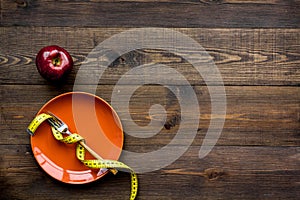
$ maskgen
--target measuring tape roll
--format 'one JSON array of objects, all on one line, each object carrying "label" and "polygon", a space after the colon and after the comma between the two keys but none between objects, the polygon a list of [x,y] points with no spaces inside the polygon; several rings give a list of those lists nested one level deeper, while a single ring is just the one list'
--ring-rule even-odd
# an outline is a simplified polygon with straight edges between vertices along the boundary
[{"label": "measuring tape roll", "polygon": [[[121,162],[114,160],[105,160],[107,159],[101,160],[96,159],[92,160],[85,160],[85,148],[77,142],[81,141],[85,142],[83,137],[76,133],[74,133],[70,135],[64,137],[62,133],[58,131],[55,127],[51,126],[51,129],[52,133],[56,140],[69,144],[78,143],[76,147],[76,155],[77,159],[81,161],[84,165],[90,168],[97,169],[105,168],[110,169],[120,169],[125,171],[129,171],[131,174],[131,191],[130,200],[134,200],[137,194],[138,186],[138,182],[136,173],[128,166],[125,164]],[[42,113],[35,117],[32,122],[28,125],[27,132],[32,136],[34,136],[35,131],[36,131],[40,124],[41,124],[48,119],[54,117],[50,115],[45,113]]]}]

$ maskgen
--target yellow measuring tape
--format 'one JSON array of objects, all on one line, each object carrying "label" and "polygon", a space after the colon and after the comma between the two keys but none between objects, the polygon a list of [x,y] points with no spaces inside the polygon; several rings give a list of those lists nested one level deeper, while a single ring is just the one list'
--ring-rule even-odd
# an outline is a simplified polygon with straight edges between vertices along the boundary
[{"label": "yellow measuring tape", "polygon": [[[105,168],[110,169],[122,169],[130,172],[131,174],[131,191],[130,200],[134,200],[137,194],[138,184],[137,176],[135,172],[128,166],[121,162],[114,160],[96,160],[98,159],[92,160],[85,160],[85,148],[77,142],[83,141],[84,143],[84,138],[78,134],[74,133],[70,135],[64,137],[63,134],[56,129],[52,126],[51,127],[51,128],[53,135],[57,140],[65,143],[68,144],[78,143],[76,149],[76,157],[86,166],[95,169]],[[43,123],[46,120],[53,117],[51,115],[44,113],[42,113],[35,117],[28,127],[27,130],[28,133],[33,136],[35,132],[39,125]]]}]

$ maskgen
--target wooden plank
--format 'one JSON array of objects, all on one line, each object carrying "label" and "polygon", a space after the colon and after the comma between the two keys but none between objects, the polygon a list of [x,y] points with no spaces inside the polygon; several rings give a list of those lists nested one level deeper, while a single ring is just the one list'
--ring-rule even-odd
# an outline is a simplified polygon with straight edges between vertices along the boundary
[{"label": "wooden plank", "polygon": [[161,2],[153,0],[137,0],[131,1],[127,0],[109,1],[105,0],[89,1],[57,1],[54,3],[45,0],[39,1],[25,1],[21,0],[15,1],[1,0],[1,26],[47,26],[76,27],[80,26],[89,27],[184,27],[224,27],[228,28],[232,27],[255,28],[253,27],[275,28],[279,27],[292,28],[299,27],[300,12],[299,1],[269,0],[260,1],[254,0],[221,0],[216,1],[206,0],[186,0],[182,1],[176,0],[165,0]]},{"label": "wooden plank", "polygon": [[[297,146],[300,144],[299,135],[300,125],[299,121],[300,105],[300,87],[250,86],[226,86],[227,109],[226,120],[218,145],[235,145],[240,146],[244,145],[283,146]],[[2,99],[1,100],[1,144],[28,144],[29,138],[25,131],[28,125],[42,105],[52,98],[62,93],[72,91],[72,86],[66,84],[64,87],[29,85],[3,85],[1,88]],[[165,107],[167,114],[167,120],[159,122],[158,126],[162,128],[162,131],[154,137],[147,139],[148,148],[153,149],[163,146],[169,143],[176,133],[179,127],[183,127],[187,132],[191,131],[190,124],[182,124],[180,120],[181,115],[180,108],[177,97],[168,89],[163,86],[144,86],[138,89],[132,96],[130,102],[130,113],[135,123],[141,126],[147,126],[151,118],[154,120],[161,117],[159,115],[153,116],[149,116],[149,109],[151,105],[160,104]],[[198,133],[193,144],[197,145],[201,145],[210,123],[211,116],[211,102],[209,93],[206,87],[202,86],[195,86],[193,88],[197,96],[200,108],[200,116]],[[125,113],[128,112],[125,107],[126,101],[120,98],[120,104],[123,106],[117,111],[122,121],[125,133],[133,127],[128,125],[131,120],[126,117]],[[111,103],[111,95],[114,87],[110,85],[106,85],[97,87],[96,94]],[[141,143],[145,143],[144,139],[136,138],[126,134],[126,143],[125,147],[129,149]],[[190,105],[187,111],[191,116],[197,107]],[[134,86],[129,85],[122,87],[124,91],[130,91]],[[92,86],[86,85],[84,88],[89,91]],[[179,85],[177,89],[179,92],[182,88]],[[148,128],[148,131],[153,129]]]},{"label": "wooden plank", "polygon": [[[207,29],[197,28],[195,29],[175,29],[197,41],[209,54],[213,59],[221,74],[225,85],[292,85],[296,86],[300,84],[300,73],[299,69],[300,59],[300,29]],[[111,36],[129,29],[86,28],[42,27],[0,27],[0,34],[1,45],[0,50],[0,84],[49,84],[38,73],[35,66],[35,56],[42,47],[52,44],[57,44],[67,49],[71,54],[75,61],[75,65],[74,69],[66,81],[65,84],[73,84],[78,70],[83,70],[85,77],[78,82],[80,84],[94,84],[95,74],[99,73],[99,68],[94,66],[84,68],[80,68],[88,53],[92,51],[95,46]],[[176,70],[187,79],[191,85],[205,85],[206,83],[202,78],[199,73],[190,63],[179,56],[157,49],[144,49],[130,52],[121,56],[110,65],[102,76],[98,84],[110,84],[114,85],[121,77],[130,79],[129,84],[134,81],[137,77],[128,76],[124,74],[129,70],[143,64],[154,63],[164,64]],[[163,79],[170,84],[179,85],[185,84],[177,79],[177,75],[167,70],[162,70],[155,76],[150,77],[154,83]],[[183,47],[182,54],[189,55],[193,49]],[[142,78],[149,78],[145,73]],[[125,41],[130,38],[124,38]]]},{"label": "wooden plank", "polygon": [[[205,81],[189,62],[182,57],[160,49],[138,49],[122,55],[109,65],[99,82],[92,82],[100,69],[91,63],[84,68],[85,76],[77,82],[80,89],[90,91],[97,86],[96,94],[111,103],[112,92],[119,79],[124,78],[129,79],[120,90],[129,91],[143,80],[151,79],[153,84],[139,87],[131,97],[129,111],[134,122],[141,126],[147,126],[150,119],[158,121],[162,131],[150,138],[142,139],[130,135],[130,118],[126,116],[125,99],[119,98],[121,106],[117,111],[122,121],[125,136],[124,149],[132,152],[145,153],[157,150],[167,145],[176,135],[180,126],[188,134],[192,131],[191,122],[182,123],[181,108],[175,94],[183,93],[187,84],[177,78],[175,73],[162,69],[155,74],[143,74],[139,77],[124,74],[143,64],[164,64],[176,70],[188,80],[198,99],[200,113],[197,134],[189,148],[182,156],[170,165],[156,171],[139,174],[139,191],[137,199],[246,199],[298,199],[300,195],[300,137],[300,0],[161,0],[97,0],[79,1],[61,0],[54,2],[46,0],[37,1],[27,0],[0,0],[0,99],[1,103],[0,120],[0,200],[38,199],[49,200],[72,199],[128,199],[130,191],[130,174],[120,173],[116,176],[108,175],[92,184],[80,185],[71,185],[58,182],[45,173],[38,165],[33,156],[30,145],[30,136],[24,131],[36,113],[48,100],[62,93],[72,91],[76,76],[86,57],[98,44],[116,34],[137,27],[167,27],[185,34],[199,43],[210,55],[220,71],[225,85],[227,104],[226,120],[220,137],[216,145],[206,157],[199,159],[199,151],[208,129],[211,118],[217,118],[221,116],[211,114],[211,98]],[[51,84],[39,76],[34,63],[35,56],[39,49],[50,44],[57,44],[67,49],[76,61],[74,69],[62,85]],[[158,120],[162,114],[150,115],[149,110],[153,104],[160,104],[166,109],[167,121]],[[178,50],[184,55],[193,54],[193,48],[178,45]],[[177,90],[174,94],[165,87],[157,85],[161,79]],[[197,106],[189,105],[186,109],[191,120]],[[132,35],[123,39],[127,41],[136,37]],[[173,146],[179,148],[183,145],[179,142]],[[218,83],[214,91],[222,89]],[[147,127],[147,131],[154,129]]]},{"label": "wooden plank", "polygon": [[[206,157],[200,160],[198,157],[198,147],[192,147],[180,158],[169,166],[154,172],[139,174],[139,181],[140,188],[138,196],[139,199],[181,199],[188,197],[191,199],[199,199],[200,196],[206,199],[220,199],[224,197],[231,199],[237,199],[241,198],[246,199],[297,199],[299,195],[299,179],[300,177],[299,164],[300,147],[284,147],[280,148],[276,147],[222,147],[218,146]],[[39,199],[63,199],[67,196],[72,199],[88,199],[93,198],[112,199],[125,199],[129,194],[129,175],[124,173],[120,173],[115,176],[109,175],[91,184],[85,185],[73,185],[63,184],[55,180],[49,176],[40,168],[39,168],[32,155],[28,145],[0,145],[1,157],[0,179],[1,199],[30,199],[34,198]]]}]

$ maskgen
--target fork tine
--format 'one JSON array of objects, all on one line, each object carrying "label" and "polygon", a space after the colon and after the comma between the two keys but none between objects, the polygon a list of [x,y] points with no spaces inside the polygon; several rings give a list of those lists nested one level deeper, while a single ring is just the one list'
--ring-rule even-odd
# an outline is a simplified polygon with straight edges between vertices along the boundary
[{"label": "fork tine", "polygon": [[49,118],[49,119],[58,125],[59,125],[63,124],[61,120],[56,116],[52,113],[50,112],[47,113],[53,117],[51,118]]},{"label": "fork tine", "polygon": [[48,121],[51,125],[55,127],[59,127],[60,126],[55,119],[51,118],[49,118]]},{"label": "fork tine", "polygon": [[48,110],[48,114],[49,114],[54,118],[51,118],[60,124],[61,125],[65,123],[58,117],[54,114],[49,111]]},{"label": "fork tine", "polygon": [[52,116],[50,123],[55,125],[54,126],[55,128],[61,132],[68,134],[70,134],[69,130],[68,132],[68,128],[67,124],[66,124],[58,117],[49,111],[48,110],[48,114]]},{"label": "fork tine", "polygon": [[53,117],[48,119],[50,122],[51,120],[51,122],[56,124],[59,125],[60,123],[56,118],[52,116]]}]

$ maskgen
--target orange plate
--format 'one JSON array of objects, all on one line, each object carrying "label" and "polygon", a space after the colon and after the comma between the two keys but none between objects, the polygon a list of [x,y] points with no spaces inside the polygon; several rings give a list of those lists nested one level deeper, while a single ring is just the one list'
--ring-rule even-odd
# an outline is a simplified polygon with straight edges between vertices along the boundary
[{"label": "orange plate", "polygon": [[[88,146],[89,146],[103,158],[108,159],[118,160],[122,150],[123,142],[123,131],[121,123],[116,113],[110,105],[102,99],[94,95],[81,92],[70,92],[58,96],[52,99],[43,106],[38,113],[39,114],[50,111],[64,121],[69,126],[69,130],[73,133],[77,133],[84,137]],[[76,184],[88,183],[97,180],[109,172],[105,169],[91,169],[83,165],[76,157],[75,152],[76,144],[66,144],[56,140],[52,134],[49,124],[46,121],[39,126],[31,140],[32,151],[38,163],[49,175],[62,182]],[[86,159],[93,159],[93,157],[86,151]]]}]

